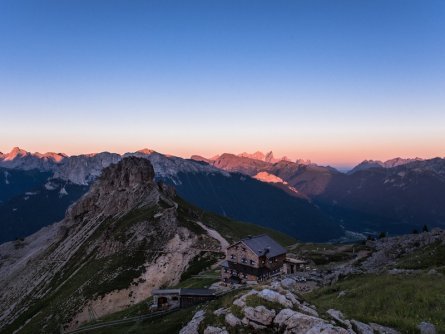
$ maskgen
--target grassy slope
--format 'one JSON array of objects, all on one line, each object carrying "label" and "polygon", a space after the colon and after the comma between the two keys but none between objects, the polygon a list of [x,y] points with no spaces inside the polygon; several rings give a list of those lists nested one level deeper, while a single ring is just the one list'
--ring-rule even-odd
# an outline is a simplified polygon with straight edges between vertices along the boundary
[{"label": "grassy slope", "polygon": [[[352,318],[366,322],[375,322],[397,328],[404,333],[418,333],[416,326],[422,321],[427,321],[435,324],[439,333],[445,333],[445,320],[444,316],[445,304],[445,280],[443,276],[423,274],[409,275],[385,275],[367,275],[356,277],[342,281],[330,287],[319,289],[305,296],[308,300],[324,310],[331,308],[340,310],[346,314],[348,318]],[[345,296],[338,297],[339,291],[346,291]]]},{"label": "grassy slope", "polygon": [[[419,270],[415,273],[398,275],[383,274],[379,275],[365,275],[355,276],[337,283],[332,286],[317,290],[305,296],[310,301],[324,310],[331,308],[343,311],[348,317],[357,319],[366,322],[376,322],[400,329],[404,333],[418,333],[416,326],[422,321],[427,321],[435,324],[439,333],[445,333],[445,319],[444,315],[445,305],[445,269],[445,245],[436,244],[428,246],[413,253],[400,258],[395,266],[397,268]],[[432,269],[438,270],[439,274],[427,274]],[[337,297],[340,291],[347,292],[343,297]]]},{"label": "grassy slope", "polygon": [[236,221],[211,213],[205,212],[202,217],[202,222],[207,226],[218,231],[220,234],[230,242],[234,242],[250,235],[268,234],[271,237],[284,246],[288,246],[296,243],[296,239],[290,236],[278,231],[253,224]]}]

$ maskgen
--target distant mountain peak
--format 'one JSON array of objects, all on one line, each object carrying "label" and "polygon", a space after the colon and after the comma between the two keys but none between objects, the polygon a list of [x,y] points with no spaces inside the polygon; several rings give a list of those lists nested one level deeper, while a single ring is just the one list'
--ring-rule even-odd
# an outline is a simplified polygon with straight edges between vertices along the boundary
[{"label": "distant mountain peak", "polygon": [[138,153],[148,155],[155,153],[156,153],[156,151],[146,148],[142,148],[144,149],[141,149],[135,152],[136,153]]},{"label": "distant mountain peak", "polygon": [[18,157],[26,156],[26,155],[30,154],[30,153],[18,147],[13,147],[11,151],[7,154],[5,156],[4,160],[9,161],[9,160],[13,160]]},{"label": "distant mountain peak", "polygon": [[423,161],[425,160],[417,157],[415,158],[405,158],[397,157],[395,158],[384,161],[376,160],[369,159],[371,160],[365,160],[360,163],[352,169],[349,173],[350,174],[354,173],[358,171],[365,170],[373,168],[391,168],[408,164],[414,162],[419,161]]},{"label": "distant mountain peak", "polygon": [[242,157],[257,160],[266,162],[270,163],[274,163],[282,161],[290,161],[290,159],[286,156],[284,156],[280,158],[275,158],[272,150],[266,153],[264,153],[260,151],[256,151],[255,153],[250,154],[246,152],[244,152],[237,155],[240,157]]}]

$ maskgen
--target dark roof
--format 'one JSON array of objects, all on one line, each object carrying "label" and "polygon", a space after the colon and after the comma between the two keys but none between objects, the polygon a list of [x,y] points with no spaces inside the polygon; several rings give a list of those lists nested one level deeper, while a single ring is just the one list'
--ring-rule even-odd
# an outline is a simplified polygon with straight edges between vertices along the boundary
[{"label": "dark roof", "polygon": [[154,289],[152,292],[153,295],[171,295],[190,296],[210,296],[215,294],[215,291],[210,289],[201,289],[185,288],[182,288],[178,289]]},{"label": "dark roof", "polygon": [[264,233],[263,235],[261,235],[245,238],[240,241],[245,244],[258,256],[264,256],[264,255],[268,258],[274,257],[283,254],[287,253],[286,249],[283,247],[273,239]]},{"label": "dark roof", "polygon": [[180,289],[156,289],[152,290],[152,295],[179,295],[180,293]]},{"label": "dark roof", "polygon": [[213,296],[215,293],[215,291],[211,289],[199,289],[185,288],[181,288],[180,291],[180,295],[183,296]]}]

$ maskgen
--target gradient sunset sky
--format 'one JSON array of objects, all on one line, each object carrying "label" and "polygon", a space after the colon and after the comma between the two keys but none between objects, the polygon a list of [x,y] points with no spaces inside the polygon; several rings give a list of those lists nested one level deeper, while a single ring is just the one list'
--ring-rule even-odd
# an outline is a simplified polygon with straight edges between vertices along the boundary
[{"label": "gradient sunset sky", "polygon": [[414,0],[327,0],[257,1],[251,0],[161,1],[65,0],[43,1],[1,0],[0,8],[0,151],[7,152],[15,145],[31,151],[53,151],[74,154],[102,151],[125,152],[147,147],[158,151],[187,157],[194,153],[209,156],[224,152],[262,151],[273,150],[276,156],[286,155],[292,158],[306,158],[321,164],[348,166],[365,159],[386,159],[394,157],[445,157],[445,1]]}]

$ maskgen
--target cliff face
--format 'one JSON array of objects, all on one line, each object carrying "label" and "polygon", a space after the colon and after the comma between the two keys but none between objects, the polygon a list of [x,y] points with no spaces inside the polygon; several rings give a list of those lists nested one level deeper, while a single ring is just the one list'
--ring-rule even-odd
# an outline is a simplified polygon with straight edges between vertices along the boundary
[{"label": "cliff face", "polygon": [[9,242],[0,246],[0,328],[8,333],[18,329],[23,333],[58,332],[61,326],[72,329],[87,319],[92,308],[98,317],[147,298],[153,288],[177,283],[188,264],[204,247],[217,249],[221,246],[203,231],[184,227],[188,221],[187,210],[174,202],[175,195],[172,188],[155,183],[153,168],[148,160],[131,157],[105,169],[102,175],[85,195],[67,211],[66,217],[60,222],[45,228],[22,241]]}]

